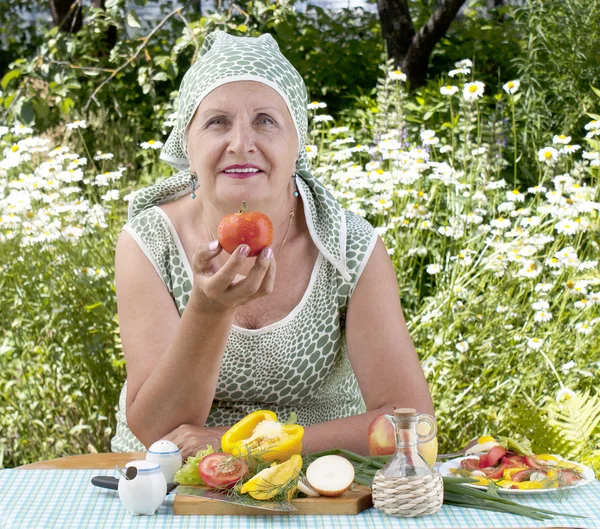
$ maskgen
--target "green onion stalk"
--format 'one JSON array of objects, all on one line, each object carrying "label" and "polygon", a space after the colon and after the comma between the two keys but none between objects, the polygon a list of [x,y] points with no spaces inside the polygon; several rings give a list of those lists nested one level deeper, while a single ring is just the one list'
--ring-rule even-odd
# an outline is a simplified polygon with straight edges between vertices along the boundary
[{"label": "green onion stalk", "polygon": [[[546,520],[551,519],[555,516],[563,516],[579,518],[587,518],[583,516],[558,512],[523,505],[466,485],[477,481],[470,478],[456,477],[443,477],[444,491],[444,504],[458,507],[509,513],[530,518],[536,520]],[[306,465],[321,456],[330,455],[339,455],[344,457],[352,463],[355,469],[355,482],[364,486],[371,487],[376,472],[383,467],[392,456],[363,456],[344,449],[333,449],[307,455],[305,459]]]}]

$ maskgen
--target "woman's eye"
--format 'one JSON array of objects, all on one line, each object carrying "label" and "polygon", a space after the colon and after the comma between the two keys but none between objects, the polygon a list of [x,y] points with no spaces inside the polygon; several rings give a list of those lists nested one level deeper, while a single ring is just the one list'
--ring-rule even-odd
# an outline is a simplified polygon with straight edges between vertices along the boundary
[{"label": "woman's eye", "polygon": [[223,118],[214,118],[208,122],[208,125],[216,124],[217,125],[223,124],[225,122]]},{"label": "woman's eye", "polygon": [[274,124],[274,120],[268,117],[262,117],[264,118],[259,118],[259,123],[263,124]]}]

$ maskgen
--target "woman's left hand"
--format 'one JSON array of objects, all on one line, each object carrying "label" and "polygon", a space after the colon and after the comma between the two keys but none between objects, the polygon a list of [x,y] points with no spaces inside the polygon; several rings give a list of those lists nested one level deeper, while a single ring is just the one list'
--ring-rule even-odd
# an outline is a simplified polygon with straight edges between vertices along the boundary
[{"label": "woman's left hand", "polygon": [[182,424],[163,438],[176,444],[180,450],[184,461],[190,456],[195,456],[199,450],[205,450],[207,445],[211,445],[215,451],[219,451],[221,444],[221,437],[228,429],[228,427],[213,427],[215,428],[204,427],[188,424]]}]

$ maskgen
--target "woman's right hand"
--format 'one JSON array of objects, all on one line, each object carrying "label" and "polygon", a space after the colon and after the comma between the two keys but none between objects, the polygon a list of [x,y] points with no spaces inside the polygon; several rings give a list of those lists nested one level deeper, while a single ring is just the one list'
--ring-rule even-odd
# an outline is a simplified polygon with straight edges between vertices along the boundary
[{"label": "woman's right hand", "polygon": [[196,302],[203,310],[212,311],[230,311],[252,300],[268,295],[273,291],[276,267],[274,256],[269,259],[265,257],[264,250],[255,258],[255,262],[247,277],[233,284],[233,282],[240,268],[247,258],[247,251],[244,255],[243,248],[249,249],[248,245],[240,245],[231,255],[225,264],[220,268],[215,258],[221,253],[222,249],[220,243],[215,250],[211,250],[208,244],[202,244],[197,249],[192,259],[192,266],[194,281],[193,289],[197,298]]}]

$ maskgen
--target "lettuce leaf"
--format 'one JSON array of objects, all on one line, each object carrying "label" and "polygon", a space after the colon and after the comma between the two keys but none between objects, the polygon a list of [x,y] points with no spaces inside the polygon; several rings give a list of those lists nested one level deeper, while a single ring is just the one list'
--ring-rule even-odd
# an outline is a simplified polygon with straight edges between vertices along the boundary
[{"label": "lettuce leaf", "polygon": [[499,436],[499,442],[502,447],[506,449],[517,453],[524,456],[529,456],[534,454],[534,453],[531,447],[531,442],[526,438],[522,438],[522,440],[518,440],[511,438],[507,437]]},{"label": "lettuce leaf", "polygon": [[174,481],[182,485],[206,485],[199,473],[198,466],[202,458],[215,452],[211,445],[207,445],[207,449],[199,451],[195,456],[189,456],[184,464],[177,472],[174,477]]}]

